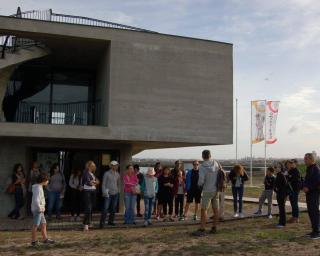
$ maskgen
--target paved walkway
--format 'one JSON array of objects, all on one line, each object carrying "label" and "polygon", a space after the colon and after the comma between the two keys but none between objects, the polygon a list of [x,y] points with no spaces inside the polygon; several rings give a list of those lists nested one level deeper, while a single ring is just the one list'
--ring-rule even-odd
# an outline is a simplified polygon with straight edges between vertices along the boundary
[{"label": "paved walkway", "polygon": [[[23,220],[13,220],[6,218],[0,218],[0,231],[17,231],[30,230],[32,223],[32,219],[33,218],[29,217]],[[62,215],[62,220],[55,220],[55,219],[48,223],[48,230],[81,230],[83,226],[81,221],[75,222],[70,221],[70,216],[66,215]],[[254,213],[257,209],[257,204],[259,200],[257,198],[253,198],[243,197],[244,203],[245,218],[266,218],[266,215],[254,215]],[[106,229],[110,229],[113,230],[119,228],[144,228],[143,224],[144,222],[143,218],[136,218],[136,225],[127,225],[123,224],[123,219],[124,219],[122,214],[117,214],[115,220],[116,226],[106,226]],[[153,226],[158,227],[180,226],[187,225],[198,225],[200,220],[194,221],[191,217],[184,221],[165,222],[161,221],[153,220]],[[241,220],[238,218],[233,218],[233,209],[231,199],[232,201],[232,196],[225,196],[226,200],[225,221],[236,221]],[[94,228],[99,228],[99,222],[100,214],[93,214],[93,224]],[[300,211],[306,211],[306,203],[299,203]],[[273,206],[273,215],[275,218],[278,214],[278,208]],[[291,211],[290,203],[287,201],[286,207],[287,213],[290,213]],[[277,205],[275,199],[272,204]]]}]

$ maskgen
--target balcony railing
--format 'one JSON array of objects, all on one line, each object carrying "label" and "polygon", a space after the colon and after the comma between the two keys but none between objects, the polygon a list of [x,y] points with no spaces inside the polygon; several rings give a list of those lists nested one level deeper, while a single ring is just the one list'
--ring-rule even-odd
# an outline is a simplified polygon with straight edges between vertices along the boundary
[{"label": "balcony railing", "polygon": [[52,104],[46,103],[24,102],[20,102],[17,111],[16,110],[15,122],[22,123],[50,124],[63,125],[101,125],[101,101],[95,102],[84,102],[62,103],[56,103]]}]

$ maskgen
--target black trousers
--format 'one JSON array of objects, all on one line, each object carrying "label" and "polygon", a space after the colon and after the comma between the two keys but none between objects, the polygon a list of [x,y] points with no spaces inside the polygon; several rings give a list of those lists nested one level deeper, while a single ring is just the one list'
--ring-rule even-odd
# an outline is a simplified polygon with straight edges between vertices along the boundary
[{"label": "black trousers", "polygon": [[[173,213],[173,196],[166,196],[165,198],[164,196],[162,203],[163,207],[163,211],[164,215],[168,215],[166,214],[172,215]],[[167,207],[169,208],[169,212],[167,211]]]},{"label": "black trousers", "polygon": [[285,226],[286,224],[286,214],[285,205],[287,197],[287,195],[286,194],[278,193],[277,194],[276,198],[277,200],[279,211],[279,225],[281,225]]},{"label": "black trousers", "polygon": [[95,205],[96,201],[96,191],[94,190],[84,190],[83,193],[84,211],[85,216],[84,217],[83,224],[86,225],[90,225],[92,220],[92,215],[93,209]]},{"label": "black trousers", "polygon": [[141,206],[140,208],[141,195],[139,194],[137,195],[136,204],[137,214],[140,214],[140,212]]},{"label": "black trousers", "polygon": [[23,191],[21,186],[16,186],[16,190],[14,196],[15,194],[15,205],[14,209],[10,212],[9,217],[18,218],[20,217],[20,210],[23,206],[24,204]]},{"label": "black trousers", "polygon": [[319,233],[319,192],[317,191],[311,191],[306,194],[306,200],[309,218],[310,218],[312,228],[312,232],[317,233]]},{"label": "black trousers", "polygon": [[80,215],[82,202],[83,202],[82,197],[82,192],[76,189],[72,189],[71,192],[71,196],[72,200],[71,207],[70,212],[71,210],[71,215],[74,216],[76,214],[78,216]]},{"label": "black trousers", "polygon": [[184,194],[177,194],[175,197],[175,215],[176,215],[181,217],[183,215],[184,199]]}]

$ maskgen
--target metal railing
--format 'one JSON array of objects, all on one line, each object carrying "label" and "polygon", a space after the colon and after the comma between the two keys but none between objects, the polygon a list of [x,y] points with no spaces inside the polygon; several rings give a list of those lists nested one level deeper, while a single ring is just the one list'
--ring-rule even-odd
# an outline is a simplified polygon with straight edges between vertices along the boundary
[{"label": "metal railing", "polygon": [[61,103],[54,103],[52,104],[48,103],[26,102],[20,102],[16,112],[16,114],[14,122],[23,123],[49,124],[64,125],[100,125],[101,115],[101,101],[91,102],[83,102]]}]

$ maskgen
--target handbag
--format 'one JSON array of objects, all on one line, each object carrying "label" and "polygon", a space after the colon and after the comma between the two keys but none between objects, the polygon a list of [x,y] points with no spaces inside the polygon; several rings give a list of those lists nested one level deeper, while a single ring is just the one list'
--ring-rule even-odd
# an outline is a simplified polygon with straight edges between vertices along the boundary
[{"label": "handbag", "polygon": [[134,186],[132,190],[134,194],[140,194],[141,192],[141,188],[139,184],[138,184]]},{"label": "handbag", "polygon": [[15,186],[16,185],[12,183],[10,184],[9,184],[5,191],[6,193],[10,194],[14,194],[16,189]]}]

